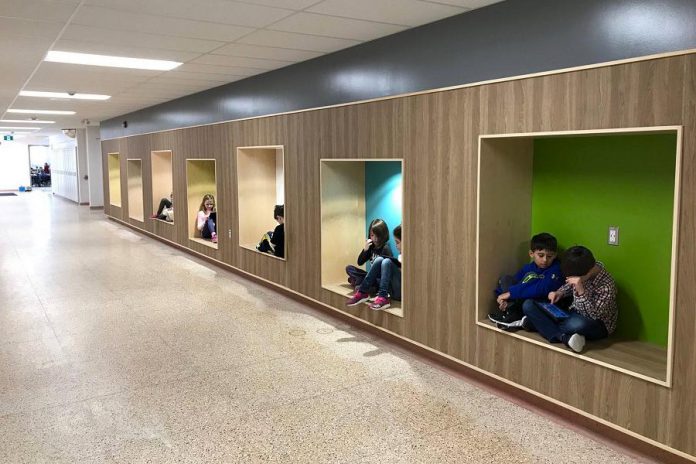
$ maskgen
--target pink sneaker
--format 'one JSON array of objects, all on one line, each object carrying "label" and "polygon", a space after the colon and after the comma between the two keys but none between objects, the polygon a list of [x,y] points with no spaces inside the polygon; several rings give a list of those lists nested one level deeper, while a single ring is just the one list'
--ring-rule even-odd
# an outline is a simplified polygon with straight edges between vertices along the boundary
[{"label": "pink sneaker", "polygon": [[363,293],[358,290],[355,293],[347,302],[347,306],[355,306],[362,303],[367,301],[369,298],[369,294],[365,293]]},{"label": "pink sneaker", "polygon": [[211,238],[212,243],[218,243],[218,237],[215,233],[215,235],[212,235],[212,240]]},{"label": "pink sneaker", "polygon": [[386,309],[390,307],[390,302],[389,298],[379,296],[368,306],[373,310],[381,310]]}]

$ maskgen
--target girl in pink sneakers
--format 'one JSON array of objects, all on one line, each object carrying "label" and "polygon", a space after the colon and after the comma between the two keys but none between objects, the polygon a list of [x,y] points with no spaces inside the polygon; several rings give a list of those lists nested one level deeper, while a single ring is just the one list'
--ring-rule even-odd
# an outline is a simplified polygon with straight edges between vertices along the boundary
[{"label": "girl in pink sneakers", "polygon": [[[370,223],[369,232],[369,236],[357,259],[358,266],[361,266],[368,262],[373,265],[377,257],[384,256],[389,257],[393,256],[391,249],[388,243],[389,239],[389,230],[386,222],[381,219],[375,219]],[[346,269],[349,284],[356,289],[362,282],[368,273],[359,267],[353,265],[347,265]]]},{"label": "girl in pink sneakers", "polygon": [[374,310],[382,310],[390,307],[390,297],[400,301],[401,297],[401,226],[399,225],[393,231],[396,247],[399,252],[398,259],[391,256],[378,256],[374,261],[369,271],[355,293],[346,304],[349,306],[355,306],[361,303],[368,301],[370,288],[374,286],[378,287],[377,298],[368,306]]}]

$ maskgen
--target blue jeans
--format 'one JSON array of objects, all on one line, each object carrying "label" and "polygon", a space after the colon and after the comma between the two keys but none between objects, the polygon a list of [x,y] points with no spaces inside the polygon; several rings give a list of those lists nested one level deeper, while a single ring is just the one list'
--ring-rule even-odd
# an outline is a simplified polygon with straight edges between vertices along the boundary
[{"label": "blue jeans", "polygon": [[208,239],[212,239],[212,235],[216,233],[216,226],[214,220],[210,218],[208,218],[205,223],[202,229],[201,230],[201,234],[202,238]]},{"label": "blue jeans", "polygon": [[574,311],[569,311],[569,318],[556,322],[549,317],[536,303],[534,300],[526,300],[523,305],[523,312],[527,317],[527,321],[533,330],[537,330],[540,334],[550,342],[558,342],[567,343],[570,336],[576,333],[582,335],[589,340],[594,340],[608,337],[608,333],[604,324],[602,321],[589,318]]},{"label": "blue jeans", "polygon": [[359,291],[363,293],[369,293],[370,288],[378,286],[378,296],[386,297],[391,294],[391,297],[397,300],[401,300],[401,269],[390,259],[381,257],[377,257],[371,266],[369,271],[360,285]]},{"label": "blue jeans", "polygon": [[351,286],[356,287],[360,285],[366,277],[367,273],[362,269],[353,265],[347,265],[345,269],[348,276],[348,281]]}]

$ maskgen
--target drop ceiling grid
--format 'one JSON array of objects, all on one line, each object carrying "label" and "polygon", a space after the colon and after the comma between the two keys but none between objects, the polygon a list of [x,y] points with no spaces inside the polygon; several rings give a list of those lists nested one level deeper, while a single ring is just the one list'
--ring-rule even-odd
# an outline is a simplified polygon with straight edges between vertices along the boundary
[{"label": "drop ceiling grid", "polygon": [[[71,117],[54,117],[59,122],[86,119],[97,121],[187,95],[303,61],[498,1],[492,0],[290,0],[121,0],[52,0],[0,0],[0,40],[0,52],[13,63],[12,69],[0,76],[0,111],[4,111],[24,84],[26,90],[69,91],[110,94],[112,99],[105,102],[41,101],[17,96],[14,108],[76,109],[78,115]],[[40,62],[55,41],[54,50],[61,50],[182,61],[183,65],[170,72],[154,72],[80,66]],[[61,31],[74,11],[74,15],[61,36]],[[32,78],[26,81],[38,64],[38,68]],[[41,132],[51,132],[51,128],[44,128]]]}]

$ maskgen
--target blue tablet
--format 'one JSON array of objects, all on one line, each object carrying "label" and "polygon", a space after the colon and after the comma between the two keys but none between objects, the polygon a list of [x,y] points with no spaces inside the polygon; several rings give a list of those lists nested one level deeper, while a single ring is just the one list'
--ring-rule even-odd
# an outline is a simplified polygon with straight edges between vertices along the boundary
[{"label": "blue tablet", "polygon": [[566,312],[555,305],[550,303],[538,302],[538,306],[542,308],[550,318],[557,322],[567,318],[570,316]]}]

